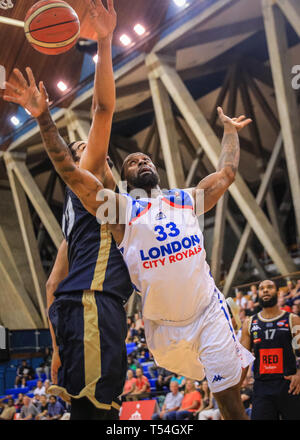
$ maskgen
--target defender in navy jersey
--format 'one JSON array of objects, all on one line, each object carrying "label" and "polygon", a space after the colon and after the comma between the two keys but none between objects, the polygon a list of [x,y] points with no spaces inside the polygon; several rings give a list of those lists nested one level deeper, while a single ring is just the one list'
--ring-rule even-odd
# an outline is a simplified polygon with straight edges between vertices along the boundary
[{"label": "defender in navy jersey", "polygon": [[[127,333],[126,319],[124,306],[133,290],[128,270],[107,226],[101,224],[85,209],[80,201],[68,187],[66,193],[63,218],[63,231],[67,245],[69,272],[65,279],[59,284],[55,293],[56,298],[49,310],[49,316],[55,333],[62,365],[58,371],[57,385],[52,385],[50,391],[61,396],[67,401],[72,402],[73,414],[78,412],[78,418],[83,417],[81,402],[81,398],[86,398],[97,408],[107,410],[120,407],[119,397],[123,390],[127,368],[127,357],[125,341]],[[110,416],[106,412],[106,420]],[[80,396],[80,403],[76,400]],[[85,407],[90,404],[86,401]]]},{"label": "defender in navy jersey", "polygon": [[265,280],[259,284],[259,302],[263,310],[251,317],[244,323],[241,343],[248,349],[252,349],[255,357],[254,366],[254,384],[253,405],[251,417],[254,420],[300,420],[300,371],[297,367],[296,361],[297,347],[300,348],[300,317],[281,310],[277,303],[277,289],[273,281]]}]

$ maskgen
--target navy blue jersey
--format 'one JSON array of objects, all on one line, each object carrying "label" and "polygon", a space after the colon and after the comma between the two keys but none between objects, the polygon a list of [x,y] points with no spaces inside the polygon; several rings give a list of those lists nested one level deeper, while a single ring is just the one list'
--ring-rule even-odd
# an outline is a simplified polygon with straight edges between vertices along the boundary
[{"label": "navy blue jersey", "polygon": [[86,290],[103,291],[123,300],[123,302],[127,301],[133,290],[128,270],[121,253],[118,249],[107,224],[102,225],[97,221],[96,217],[90,214],[84,207],[76,195],[67,187],[66,192],[63,214],[62,228],[64,236],[68,244],[69,275],[59,284],[56,294]]},{"label": "navy blue jersey", "polygon": [[249,324],[249,330],[251,341],[251,345],[254,351],[255,358],[254,365],[254,376],[256,380],[267,380],[282,379],[286,376],[295,374],[297,369],[296,364],[296,359],[292,344],[291,319],[291,314],[287,312],[283,311],[280,315],[273,319],[264,319],[260,313],[251,317]]}]

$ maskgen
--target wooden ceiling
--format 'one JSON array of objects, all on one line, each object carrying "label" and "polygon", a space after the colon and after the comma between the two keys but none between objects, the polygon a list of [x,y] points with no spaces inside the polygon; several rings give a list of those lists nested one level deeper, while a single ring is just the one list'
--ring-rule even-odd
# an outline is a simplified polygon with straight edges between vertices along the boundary
[{"label": "wooden ceiling", "polygon": [[[32,48],[26,39],[22,28],[0,23],[0,65],[5,67],[8,81],[14,82],[13,68],[17,67],[24,72],[26,65],[31,67],[37,80],[44,80],[51,100],[55,101],[62,97],[56,86],[58,80],[62,78],[68,78],[68,85],[72,88],[78,84],[82,68],[83,54],[74,47],[67,53],[55,56],[43,55]],[[119,38],[122,33],[132,31],[133,26],[138,22],[142,24],[148,29],[157,29],[164,20],[171,0],[119,0],[115,0],[115,6],[118,16],[118,24],[114,38],[113,45],[120,45]],[[90,25],[87,4],[86,0],[67,0],[77,13],[81,24],[81,38],[95,39],[95,32]],[[8,119],[17,112],[17,106],[0,100],[0,137],[5,136],[12,132],[13,127]],[[0,9],[0,16],[3,16],[23,21],[29,8],[36,3],[36,0],[12,0],[15,6],[11,9],[6,10]],[[8,142],[1,147],[1,149],[6,149]],[[149,43],[143,50],[149,50]],[[4,91],[0,91],[1,98]]]}]

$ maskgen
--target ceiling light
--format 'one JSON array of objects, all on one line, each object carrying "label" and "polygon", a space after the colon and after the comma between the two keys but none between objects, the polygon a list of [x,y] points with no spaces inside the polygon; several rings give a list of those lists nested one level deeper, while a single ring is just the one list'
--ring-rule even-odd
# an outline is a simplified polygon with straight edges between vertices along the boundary
[{"label": "ceiling light", "polygon": [[14,116],[12,117],[10,118],[12,119],[10,119],[12,123],[16,126],[19,125],[20,122],[18,118]]},{"label": "ceiling light", "polygon": [[140,24],[136,24],[134,28],[134,30],[138,35],[142,36],[146,31],[146,29]]},{"label": "ceiling light", "polygon": [[57,86],[60,90],[64,92],[65,91],[67,90],[67,86],[63,81],[59,81],[57,84]]},{"label": "ceiling light", "polygon": [[131,42],[132,41],[130,37],[129,37],[125,34],[123,34],[120,38],[120,40],[124,46],[128,46]]},{"label": "ceiling light", "polygon": [[183,7],[186,3],[186,0],[173,0],[175,4],[179,7]]}]

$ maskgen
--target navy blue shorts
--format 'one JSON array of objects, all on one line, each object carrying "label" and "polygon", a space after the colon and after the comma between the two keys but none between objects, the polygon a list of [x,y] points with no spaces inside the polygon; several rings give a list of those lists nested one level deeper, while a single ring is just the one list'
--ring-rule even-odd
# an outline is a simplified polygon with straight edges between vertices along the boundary
[{"label": "navy blue shorts", "polygon": [[275,380],[262,381],[256,380],[254,384],[252,404],[251,420],[300,420],[300,395],[288,394],[290,383],[290,381],[283,379],[273,379]]},{"label": "navy blue shorts", "polygon": [[113,407],[119,409],[120,402],[119,397],[123,390],[127,368],[127,356],[125,340],[127,335],[127,327],[125,310],[121,301],[103,292],[87,291],[57,295],[49,310],[49,317],[55,333],[62,366],[58,369],[58,384],[50,387],[49,392],[58,395],[68,402],[73,398],[87,397],[97,408],[109,410]]}]

